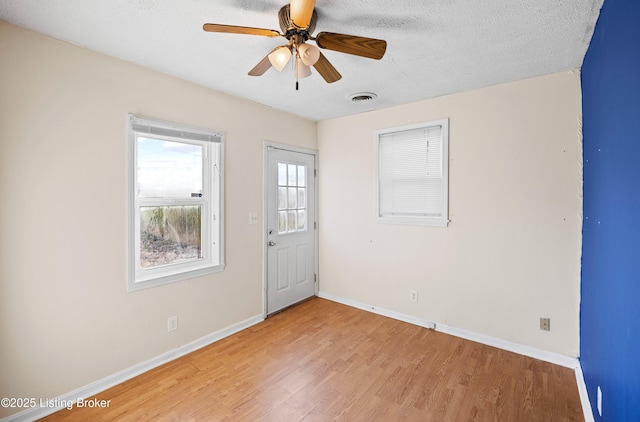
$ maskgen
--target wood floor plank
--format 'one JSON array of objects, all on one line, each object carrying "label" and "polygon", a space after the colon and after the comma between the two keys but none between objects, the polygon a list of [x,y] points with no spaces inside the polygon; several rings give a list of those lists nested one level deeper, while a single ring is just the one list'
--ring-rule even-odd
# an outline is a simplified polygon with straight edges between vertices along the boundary
[{"label": "wood floor plank", "polygon": [[583,417],[574,374],[572,370],[324,300],[315,298],[271,317],[261,323],[100,393],[97,398],[111,401],[108,409],[82,408],[66,409],[44,418],[45,421],[144,421],[148,420],[215,421],[409,421],[582,421]]}]

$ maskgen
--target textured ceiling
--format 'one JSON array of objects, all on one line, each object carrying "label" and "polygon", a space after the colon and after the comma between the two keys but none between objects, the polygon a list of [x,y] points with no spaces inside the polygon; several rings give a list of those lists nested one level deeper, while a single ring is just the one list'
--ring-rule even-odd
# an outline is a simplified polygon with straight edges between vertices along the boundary
[{"label": "textured ceiling", "polygon": [[[276,46],[286,44],[285,38],[203,32],[202,25],[208,22],[279,30],[278,11],[288,0],[0,0],[0,18],[68,42],[128,61],[223,92],[277,108],[317,121],[383,108],[448,94],[581,67],[603,0],[409,0],[392,2],[381,0],[316,0],[317,21],[316,32],[325,31],[385,39],[388,44],[386,55],[379,61],[323,50],[325,55],[342,75],[342,79],[329,85],[315,72],[311,77],[300,80],[300,89],[296,92],[293,71],[289,66],[280,73],[271,68],[262,77],[250,77],[246,73]],[[356,103],[349,100],[350,94],[364,91],[378,94],[374,101]]]}]

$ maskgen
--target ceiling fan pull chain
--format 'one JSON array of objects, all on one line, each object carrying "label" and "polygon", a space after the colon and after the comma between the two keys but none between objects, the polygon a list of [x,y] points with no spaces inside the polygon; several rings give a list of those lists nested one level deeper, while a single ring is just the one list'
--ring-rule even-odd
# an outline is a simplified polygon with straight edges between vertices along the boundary
[{"label": "ceiling fan pull chain", "polygon": [[296,47],[296,53],[294,63],[294,72],[296,79],[296,91],[300,90],[299,89],[299,77],[298,72],[299,62],[298,58],[299,56],[298,47],[296,44],[295,49]]}]

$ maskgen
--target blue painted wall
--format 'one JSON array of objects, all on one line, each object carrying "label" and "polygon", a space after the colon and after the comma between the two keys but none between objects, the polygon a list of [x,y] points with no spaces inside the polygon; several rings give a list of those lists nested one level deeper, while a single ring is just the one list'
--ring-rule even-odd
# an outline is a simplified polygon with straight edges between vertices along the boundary
[{"label": "blue painted wall", "polygon": [[[581,362],[594,415],[596,421],[640,421],[640,0],[605,0],[582,70],[584,162],[584,209],[581,312]],[[603,417],[597,415],[597,386],[603,391]]]}]

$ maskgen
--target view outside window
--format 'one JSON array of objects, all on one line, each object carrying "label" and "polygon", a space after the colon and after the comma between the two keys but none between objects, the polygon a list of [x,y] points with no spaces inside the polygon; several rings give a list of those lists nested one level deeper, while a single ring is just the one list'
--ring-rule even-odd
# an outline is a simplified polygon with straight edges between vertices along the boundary
[{"label": "view outside window", "polygon": [[202,258],[202,234],[201,220],[204,203],[203,192],[203,147],[194,144],[141,137],[137,138],[137,194],[141,205],[139,214],[140,218],[140,268],[144,269]]}]

